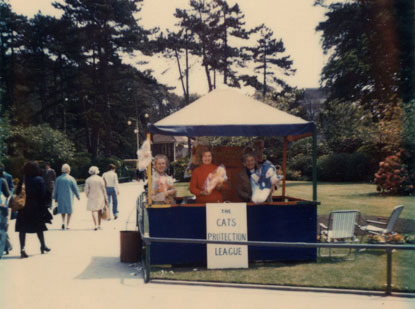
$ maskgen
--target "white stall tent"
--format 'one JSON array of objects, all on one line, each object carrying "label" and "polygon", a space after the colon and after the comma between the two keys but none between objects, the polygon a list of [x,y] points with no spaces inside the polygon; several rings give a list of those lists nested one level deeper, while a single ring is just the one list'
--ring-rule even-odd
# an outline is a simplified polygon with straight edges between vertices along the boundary
[{"label": "white stall tent", "polygon": [[289,114],[271,106],[243,94],[241,90],[233,88],[221,88],[213,91],[202,97],[180,110],[159,121],[148,126],[151,133],[170,135],[197,136],[297,136],[312,135],[314,128],[314,123]]}]

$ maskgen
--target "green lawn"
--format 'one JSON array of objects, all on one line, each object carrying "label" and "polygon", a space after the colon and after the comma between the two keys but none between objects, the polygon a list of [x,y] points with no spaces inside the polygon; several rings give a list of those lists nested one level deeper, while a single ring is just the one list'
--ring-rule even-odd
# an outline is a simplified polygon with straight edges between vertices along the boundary
[{"label": "green lawn", "polygon": [[[378,216],[383,217],[388,217],[395,206],[402,204],[405,206],[400,218],[415,219],[415,196],[383,196],[377,193],[374,185],[365,183],[319,183],[317,187],[318,201],[322,203],[318,208],[318,215],[327,215],[331,210],[350,209],[355,209],[360,211],[362,215]],[[312,200],[312,187],[311,182],[301,181],[287,181],[286,194],[288,196],[296,197],[308,200]],[[190,195],[188,188],[188,183],[177,183],[175,186],[178,192],[178,196],[183,196]],[[281,194],[281,188],[275,192],[276,196]]]},{"label": "green lawn", "polygon": [[[377,290],[384,290],[386,282],[386,255],[384,251],[378,250],[369,250],[359,253],[356,261],[346,261],[342,259],[332,261],[327,258],[318,258],[317,262],[307,263],[255,263],[245,270],[210,270],[179,267],[173,268],[169,266],[152,266],[151,278],[203,281],[216,281],[234,283],[270,284],[283,285],[319,287],[362,289]],[[318,208],[318,216],[326,216],[331,210],[348,209],[355,209],[360,210],[363,216],[375,216],[388,217],[395,206],[401,204],[406,205],[400,217],[408,220],[413,226],[415,215],[415,197],[405,197],[383,196],[376,193],[374,185],[362,183],[318,183],[318,200],[321,204]],[[393,270],[392,287],[394,291],[415,292],[415,251],[399,251],[393,252]],[[312,187],[310,182],[288,181],[286,195],[310,200],[312,196]],[[178,196],[189,195],[188,183],[177,183]],[[276,194],[282,194],[279,189]]]},{"label": "green lawn", "polygon": [[[243,270],[208,270],[194,267],[188,268],[162,266],[152,266],[151,278],[182,280],[239,283],[262,284],[316,287],[373,290],[384,290],[386,285],[386,256],[383,251],[371,251],[360,253],[356,261],[345,261],[341,259],[337,261],[331,261],[327,258],[320,258],[314,263],[255,263],[250,265],[249,269]],[[393,252],[393,268],[392,287],[393,291],[415,292],[415,251],[407,252]]]},{"label": "green lawn", "polygon": [[[371,215],[375,216],[388,217],[394,207],[401,204],[405,206],[400,218],[415,219],[415,196],[383,196],[377,193],[375,185],[364,183],[318,183],[317,190],[318,201],[322,202],[318,209],[318,215],[328,214],[331,210],[350,209],[355,209],[360,211],[364,215]],[[306,199],[312,199],[312,187],[310,182],[288,181],[287,184],[286,195]]]}]

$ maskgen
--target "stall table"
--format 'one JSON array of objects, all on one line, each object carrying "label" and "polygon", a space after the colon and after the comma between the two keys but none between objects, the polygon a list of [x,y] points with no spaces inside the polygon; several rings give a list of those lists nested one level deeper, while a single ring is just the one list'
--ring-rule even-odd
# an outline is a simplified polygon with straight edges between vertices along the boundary
[{"label": "stall table", "polygon": [[[292,201],[290,202],[277,202],[262,204],[247,203],[247,229],[249,241],[298,242],[315,242],[317,232],[317,202],[301,201]],[[169,207],[156,207],[147,208],[150,237],[201,239],[206,239],[206,207],[202,204],[187,204],[183,205],[173,205]],[[151,264],[165,264],[182,265],[191,264],[206,265],[206,245],[198,244],[152,243],[150,247],[150,258]],[[317,255],[316,248],[281,248],[250,246],[248,250],[248,257],[250,262],[257,261],[315,261]]]}]

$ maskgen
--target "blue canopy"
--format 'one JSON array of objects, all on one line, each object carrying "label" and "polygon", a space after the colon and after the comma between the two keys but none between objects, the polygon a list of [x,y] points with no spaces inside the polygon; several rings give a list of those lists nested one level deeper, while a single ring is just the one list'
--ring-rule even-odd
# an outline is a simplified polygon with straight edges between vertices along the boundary
[{"label": "blue canopy", "polygon": [[186,136],[288,136],[293,138],[298,137],[310,136],[314,129],[314,123],[289,114],[245,95],[240,90],[233,88],[228,88],[224,89],[216,89],[180,110],[157,122],[149,125],[149,132],[167,135]]}]

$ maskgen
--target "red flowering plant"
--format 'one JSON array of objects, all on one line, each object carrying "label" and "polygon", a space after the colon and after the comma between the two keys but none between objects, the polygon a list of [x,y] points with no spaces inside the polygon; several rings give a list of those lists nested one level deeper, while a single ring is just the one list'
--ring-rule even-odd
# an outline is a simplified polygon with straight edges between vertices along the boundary
[{"label": "red flowering plant", "polygon": [[400,244],[404,244],[406,243],[406,239],[403,235],[396,233],[392,233],[394,234],[378,235],[369,234],[367,239],[368,243],[375,243],[373,244],[379,243],[383,243]]},{"label": "red flowering plant", "polygon": [[377,190],[383,194],[393,194],[410,195],[415,192],[415,175],[414,171],[409,171],[408,166],[406,163],[409,158],[408,153],[402,150],[394,154],[389,156],[383,161],[379,162],[379,170],[375,174],[374,182],[377,186]]}]

